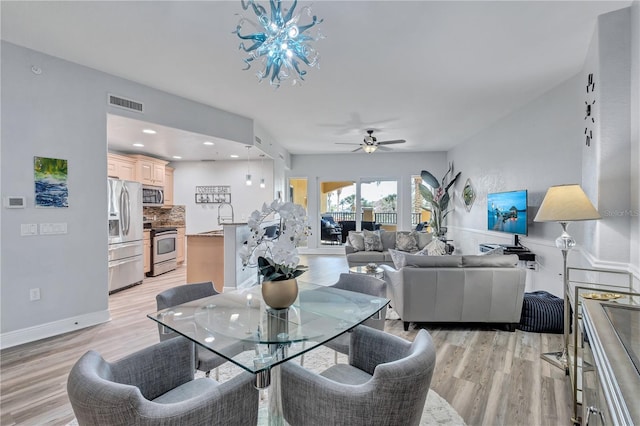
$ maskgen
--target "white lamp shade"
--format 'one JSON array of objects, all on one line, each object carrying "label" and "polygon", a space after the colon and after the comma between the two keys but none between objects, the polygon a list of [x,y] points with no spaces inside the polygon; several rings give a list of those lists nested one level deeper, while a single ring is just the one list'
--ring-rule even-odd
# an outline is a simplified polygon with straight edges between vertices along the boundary
[{"label": "white lamp shade", "polygon": [[576,184],[563,185],[553,186],[548,189],[542,203],[534,220],[536,222],[545,222],[550,221],[561,222],[565,222],[602,219],[600,215],[580,186]]}]

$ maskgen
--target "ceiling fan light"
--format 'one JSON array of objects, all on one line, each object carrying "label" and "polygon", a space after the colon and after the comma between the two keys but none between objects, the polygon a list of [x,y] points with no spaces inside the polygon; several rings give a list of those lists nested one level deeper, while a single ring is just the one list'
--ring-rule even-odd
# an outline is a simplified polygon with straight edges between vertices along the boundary
[{"label": "ceiling fan light", "polygon": [[376,145],[365,145],[364,144],[363,149],[366,153],[372,153],[376,151],[377,147]]}]

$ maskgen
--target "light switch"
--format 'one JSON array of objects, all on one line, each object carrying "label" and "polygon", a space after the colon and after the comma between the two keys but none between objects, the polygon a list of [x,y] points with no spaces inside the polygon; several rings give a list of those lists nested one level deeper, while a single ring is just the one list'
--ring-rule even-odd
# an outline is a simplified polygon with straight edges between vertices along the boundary
[{"label": "light switch", "polygon": [[40,223],[40,234],[44,235],[67,234],[67,223]]},{"label": "light switch", "polygon": [[21,224],[21,236],[26,236],[37,235],[38,233],[38,225],[36,224]]}]

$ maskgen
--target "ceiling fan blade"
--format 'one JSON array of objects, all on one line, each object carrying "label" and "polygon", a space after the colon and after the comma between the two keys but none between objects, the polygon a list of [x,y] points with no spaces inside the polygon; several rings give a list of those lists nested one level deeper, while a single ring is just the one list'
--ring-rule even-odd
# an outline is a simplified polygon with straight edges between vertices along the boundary
[{"label": "ceiling fan blade", "polygon": [[380,151],[389,152],[393,151],[393,149],[383,146],[377,146],[377,151]]},{"label": "ceiling fan blade", "polygon": [[404,143],[407,141],[405,140],[389,140],[391,141],[387,141],[377,142],[378,145],[382,145],[397,144]]},{"label": "ceiling fan blade", "polygon": [[347,143],[335,142],[335,144],[348,145],[361,145],[358,143]]},{"label": "ceiling fan blade", "polygon": [[356,152],[363,149],[361,148],[363,147],[360,147],[356,149],[351,151],[352,152]]}]

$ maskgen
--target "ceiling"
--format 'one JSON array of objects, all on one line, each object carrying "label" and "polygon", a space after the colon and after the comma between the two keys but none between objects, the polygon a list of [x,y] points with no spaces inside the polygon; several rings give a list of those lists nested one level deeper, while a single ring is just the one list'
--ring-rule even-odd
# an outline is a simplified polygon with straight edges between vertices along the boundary
[{"label": "ceiling", "polygon": [[[466,1],[316,1],[312,6],[314,14],[325,21],[318,27],[327,38],[314,43],[321,56],[320,69],[312,68],[302,86],[284,85],[276,91],[266,82],[258,84],[255,74],[259,65],[243,72],[244,62],[235,31],[240,15],[256,18],[250,10],[244,12],[239,1],[105,1],[1,1],[1,35],[4,40],[254,119],[271,137],[292,154],[349,153],[356,147],[337,143],[361,143],[367,129],[375,129],[378,140],[405,139],[407,143],[389,146],[396,152],[436,151],[449,149],[581,71],[598,15],[630,5],[630,1]],[[236,143],[161,127],[164,143],[140,133],[145,124],[110,115],[108,132],[110,147],[120,150],[142,137],[150,141],[140,151],[169,159],[175,154],[188,159],[221,159],[236,150],[246,159],[246,149]],[[206,139],[216,142],[213,147],[201,145]],[[379,150],[372,155],[386,155]]]}]

